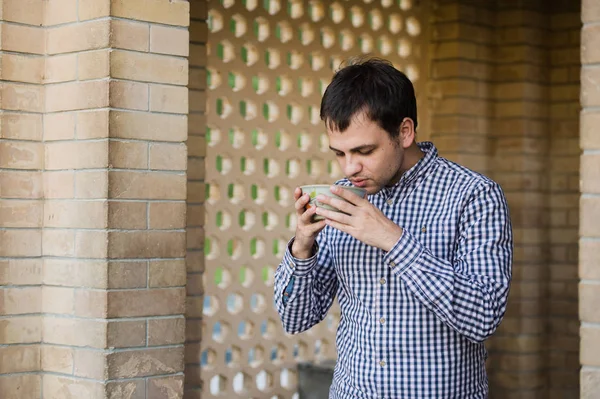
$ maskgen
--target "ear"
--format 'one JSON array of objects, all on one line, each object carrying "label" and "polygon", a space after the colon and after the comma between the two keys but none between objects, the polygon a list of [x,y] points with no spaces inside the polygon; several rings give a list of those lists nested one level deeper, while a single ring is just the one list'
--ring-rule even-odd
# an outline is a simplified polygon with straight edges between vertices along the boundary
[{"label": "ear", "polygon": [[404,118],[400,126],[399,141],[403,148],[407,148],[411,146],[415,140],[415,136],[414,123],[412,119],[407,117],[408,118]]}]

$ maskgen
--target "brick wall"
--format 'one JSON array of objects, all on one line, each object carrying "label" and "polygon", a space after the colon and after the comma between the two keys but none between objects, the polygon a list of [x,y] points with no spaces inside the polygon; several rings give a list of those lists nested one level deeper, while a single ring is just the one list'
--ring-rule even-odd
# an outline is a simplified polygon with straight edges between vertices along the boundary
[{"label": "brick wall", "polygon": [[547,130],[548,106],[546,102],[548,90],[547,50],[545,44],[548,17],[545,10],[537,4],[522,4],[518,6],[499,1],[495,16],[495,53],[496,63],[493,81],[495,98],[493,154],[494,165],[492,175],[503,187],[509,204],[514,236],[513,280],[505,319],[495,338],[490,342],[491,390],[495,397],[543,397],[547,395],[545,364],[547,268],[546,252],[547,248],[547,181],[545,177],[548,145]]},{"label": "brick wall", "polygon": [[598,176],[600,169],[600,136],[597,131],[600,124],[600,52],[600,4],[593,0],[583,0],[581,16],[584,24],[581,36],[581,61],[583,65],[581,73],[581,90],[580,97],[582,106],[580,132],[580,143],[583,153],[581,160],[581,194],[580,205],[579,278],[581,279],[579,291],[579,312],[581,320],[580,337],[581,359],[581,399],[594,399],[600,391],[600,313],[598,304],[600,303],[600,230],[598,221],[600,217],[600,186]]},{"label": "brick wall", "polygon": [[432,45],[430,49],[431,73],[429,84],[429,101],[432,108],[431,139],[444,156],[480,172],[487,172],[489,168],[490,118],[492,114],[491,89],[488,83],[492,74],[493,13],[487,4],[480,2],[474,5],[467,2],[447,1],[438,1],[433,10]]},{"label": "brick wall", "polygon": [[185,363],[185,399],[197,399],[201,398],[202,379],[200,367],[201,352],[203,295],[204,291],[203,282],[204,264],[205,182],[206,122],[205,112],[206,100],[206,45],[208,32],[207,21],[207,12],[208,6],[206,0],[191,0],[190,5],[190,20],[189,97],[188,154],[187,233],[187,289]]},{"label": "brick wall", "polygon": [[40,398],[42,384],[41,375],[34,373],[40,370],[42,359],[41,347],[43,326],[42,307],[42,288],[43,272],[42,252],[44,143],[43,145],[44,75],[45,58],[43,16],[40,10],[26,13],[13,2],[3,1],[2,24],[1,82],[0,161],[0,391],[3,399]]},{"label": "brick wall", "polygon": [[513,282],[506,316],[495,337],[488,342],[491,393],[498,398],[576,397],[578,392],[578,376],[577,253],[579,154],[577,146],[579,74],[579,4],[571,2],[553,2],[552,8],[539,1],[505,2],[462,1],[438,1],[434,18],[430,100],[433,107],[432,136],[442,155],[489,175],[502,185],[509,203],[515,237]]},{"label": "brick wall", "polygon": [[2,110],[0,154],[0,235],[0,274],[2,281],[0,329],[0,372],[0,390],[2,398],[41,398],[63,398],[182,397],[185,329],[187,150],[189,3],[184,1],[154,0],[129,0],[29,1],[26,8],[21,1],[7,0],[2,3]]},{"label": "brick wall", "polygon": [[579,117],[580,105],[579,101],[581,64],[580,59],[581,5],[576,2],[556,1],[550,19],[549,48],[550,52],[549,131],[549,160],[548,171],[549,193],[549,240],[548,333],[548,372],[547,379],[550,390],[550,398],[576,397],[579,389],[579,343],[577,264],[579,213],[578,199],[579,195]]}]

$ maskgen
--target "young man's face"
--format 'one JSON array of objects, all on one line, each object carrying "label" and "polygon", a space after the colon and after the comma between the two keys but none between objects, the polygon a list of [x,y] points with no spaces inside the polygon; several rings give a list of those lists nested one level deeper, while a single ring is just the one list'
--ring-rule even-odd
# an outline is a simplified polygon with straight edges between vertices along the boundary
[{"label": "young man's face", "polygon": [[392,185],[398,181],[404,171],[402,167],[404,159],[404,150],[410,146],[412,140],[402,132],[393,140],[388,133],[367,117],[363,112],[354,117],[349,127],[343,132],[328,130],[329,144],[330,148],[334,153],[343,173],[357,187],[365,188],[368,194],[374,194],[380,191],[383,187]]}]

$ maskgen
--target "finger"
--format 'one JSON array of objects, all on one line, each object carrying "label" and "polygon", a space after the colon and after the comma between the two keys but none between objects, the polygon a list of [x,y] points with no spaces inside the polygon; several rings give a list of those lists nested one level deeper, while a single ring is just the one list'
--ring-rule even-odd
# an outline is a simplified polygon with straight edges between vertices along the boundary
[{"label": "finger", "polygon": [[307,228],[312,236],[316,234],[326,227],[326,220],[320,220],[318,221],[310,224]]},{"label": "finger", "polygon": [[322,203],[329,205],[346,213],[353,215],[356,207],[355,205],[348,202],[348,201],[336,198],[329,197],[325,195],[318,195],[317,200]]},{"label": "finger", "polygon": [[353,191],[343,189],[342,187],[335,185],[334,185],[330,187],[330,191],[336,195],[342,198],[355,205],[357,205],[361,203],[364,199],[352,192]]},{"label": "finger", "polygon": [[298,214],[299,214],[303,213],[305,208],[307,204],[310,200],[310,198],[308,194],[303,194],[296,200],[295,204],[295,208]]},{"label": "finger", "polygon": [[338,222],[334,220],[328,219],[325,220],[326,225],[327,225],[345,233],[346,233],[350,234],[349,230],[350,230],[348,225],[341,223]]},{"label": "finger", "polygon": [[300,187],[296,187],[294,191],[294,200],[297,201],[302,195],[302,191]]},{"label": "finger", "polygon": [[308,225],[313,223],[312,218],[316,213],[317,209],[316,207],[311,207],[304,211],[300,217],[301,221],[305,224]]},{"label": "finger", "polygon": [[350,225],[352,222],[352,217],[343,213],[329,210],[325,209],[321,207],[317,207],[316,214],[324,217],[329,220],[333,220],[333,221],[347,225]]}]

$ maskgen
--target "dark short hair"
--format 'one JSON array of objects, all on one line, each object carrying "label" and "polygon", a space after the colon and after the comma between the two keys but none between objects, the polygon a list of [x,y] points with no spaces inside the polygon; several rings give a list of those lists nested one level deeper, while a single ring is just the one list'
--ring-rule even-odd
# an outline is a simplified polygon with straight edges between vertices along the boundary
[{"label": "dark short hair", "polygon": [[416,131],[417,123],[417,109],[414,88],[412,83],[405,74],[395,68],[389,61],[376,58],[351,60],[334,75],[322,98],[320,113],[321,120],[325,121],[329,129],[342,132],[346,130],[355,116],[360,112],[365,111],[370,120],[376,123],[394,138],[398,136],[401,123],[407,117],[412,119]]}]

